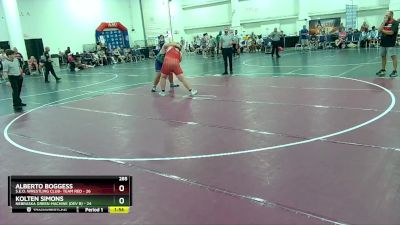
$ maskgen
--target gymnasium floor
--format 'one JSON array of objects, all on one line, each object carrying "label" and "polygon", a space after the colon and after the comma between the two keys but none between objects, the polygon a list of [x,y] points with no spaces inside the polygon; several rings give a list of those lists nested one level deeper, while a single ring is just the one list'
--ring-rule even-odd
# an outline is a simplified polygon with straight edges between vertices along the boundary
[{"label": "gymnasium floor", "polygon": [[[70,74],[66,71],[60,72],[63,82],[46,84],[40,76],[25,78],[22,100],[29,105],[24,112],[13,114],[9,91],[3,84],[0,90],[0,126],[2,133],[0,140],[0,224],[400,224],[400,112],[396,100],[400,92],[398,79],[376,78],[374,74],[379,69],[380,61],[377,49],[326,50],[309,53],[287,52],[278,60],[264,54],[245,54],[234,60],[234,76],[218,76],[223,70],[223,59],[206,59],[193,55],[185,57],[181,66],[200,95],[191,99],[183,88],[178,88],[168,97],[161,97],[150,92],[154,71],[153,60],[91,69]],[[7,175],[133,175],[133,206],[129,215],[88,214],[11,214],[7,204]],[[388,74],[392,68],[389,62]]]}]

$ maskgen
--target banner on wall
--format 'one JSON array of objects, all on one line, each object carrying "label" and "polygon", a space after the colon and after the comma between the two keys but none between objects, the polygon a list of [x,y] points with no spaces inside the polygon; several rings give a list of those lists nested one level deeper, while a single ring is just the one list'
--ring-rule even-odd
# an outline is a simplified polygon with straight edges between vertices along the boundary
[{"label": "banner on wall", "polygon": [[97,27],[96,32],[96,42],[100,42],[102,43],[110,49],[114,49],[118,47],[123,48],[128,48],[130,47],[129,40],[128,31],[126,27],[124,26],[119,22],[114,22],[110,23],[106,22],[103,22]]},{"label": "banner on wall", "polygon": [[338,18],[323,19],[311,20],[309,22],[309,28],[310,34],[314,34],[318,35],[322,33],[322,31],[325,31],[326,34],[335,33],[339,31],[339,29],[341,21],[340,17]]},{"label": "banner on wall", "polygon": [[358,10],[358,6],[356,5],[346,5],[346,27],[349,28],[356,28],[357,26]]}]

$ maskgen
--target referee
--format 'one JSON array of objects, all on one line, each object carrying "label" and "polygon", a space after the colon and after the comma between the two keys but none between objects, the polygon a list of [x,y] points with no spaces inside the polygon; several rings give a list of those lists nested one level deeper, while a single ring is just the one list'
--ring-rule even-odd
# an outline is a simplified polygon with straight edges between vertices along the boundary
[{"label": "referee", "polygon": [[12,50],[7,49],[9,50],[6,50],[6,59],[4,59],[3,63],[3,67],[4,75],[8,78],[11,85],[12,90],[12,94],[13,104],[15,110],[21,110],[23,106],[27,105],[23,103],[20,97],[23,81],[23,76],[19,61],[16,57],[16,53]]},{"label": "referee", "polygon": [[224,29],[224,33],[221,37],[220,44],[222,51],[224,62],[224,66],[225,70],[223,74],[221,75],[226,75],[228,74],[227,70],[228,64],[228,58],[229,60],[229,64],[230,72],[231,76],[233,74],[232,59],[233,49],[233,45],[235,40],[233,35],[228,33],[228,28],[226,28]]},{"label": "referee", "polygon": [[45,47],[44,57],[45,59],[44,63],[45,71],[45,83],[49,83],[48,77],[50,72],[53,75],[56,80],[57,81],[62,80],[56,74],[53,67],[51,57],[49,51],[50,53],[50,49],[49,47]]}]

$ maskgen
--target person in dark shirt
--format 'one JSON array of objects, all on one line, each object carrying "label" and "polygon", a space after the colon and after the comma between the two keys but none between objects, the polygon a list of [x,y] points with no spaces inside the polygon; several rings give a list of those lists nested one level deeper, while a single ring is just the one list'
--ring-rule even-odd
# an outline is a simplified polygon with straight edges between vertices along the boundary
[{"label": "person in dark shirt", "polygon": [[71,52],[70,47],[67,47],[66,51],[65,49],[65,55],[68,56],[68,54],[72,53]]},{"label": "person in dark shirt", "polygon": [[162,48],[165,43],[165,40],[164,35],[160,35],[158,38],[159,43],[158,43],[160,50]]},{"label": "person in dark shirt", "polygon": [[381,77],[385,76],[386,72],[387,55],[391,56],[393,63],[393,70],[389,77],[397,77],[397,48],[395,47],[397,39],[398,29],[400,23],[393,18],[393,11],[388,11],[385,16],[384,20],[380,26],[379,30],[382,34],[381,39],[381,46],[380,50],[382,66],[382,69],[375,74]]},{"label": "person in dark shirt", "polygon": [[44,59],[45,75],[45,83],[49,83],[48,76],[50,71],[55,78],[57,82],[58,81],[62,79],[58,77],[55,72],[52,64],[52,60],[49,52],[50,50],[50,48],[48,47],[45,48],[44,56],[45,60]]},{"label": "person in dark shirt", "polygon": [[305,47],[308,47],[309,43],[309,32],[306,27],[306,25],[304,25],[302,31],[301,29],[299,33],[300,37],[300,42],[302,50],[304,50]]}]

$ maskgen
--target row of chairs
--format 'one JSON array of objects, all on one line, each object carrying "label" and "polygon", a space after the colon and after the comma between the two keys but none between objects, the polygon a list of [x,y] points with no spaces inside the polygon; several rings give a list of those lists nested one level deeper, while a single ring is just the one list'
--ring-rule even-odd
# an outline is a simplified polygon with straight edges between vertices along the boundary
[{"label": "row of chairs", "polygon": [[[340,38],[336,35],[332,34],[333,35],[314,35],[309,38],[309,44],[308,48],[311,50],[320,49],[327,49],[336,48],[336,41]],[[354,33],[356,34],[348,35],[346,37],[345,44],[347,45],[352,44],[356,46],[356,47],[360,47],[361,39],[361,34],[359,33]],[[374,39],[369,43],[368,47],[379,47],[379,39]],[[296,44],[295,47],[296,50],[303,49],[299,39],[299,43]]]}]

